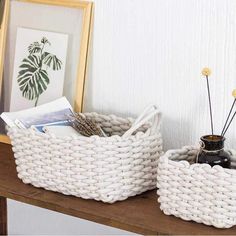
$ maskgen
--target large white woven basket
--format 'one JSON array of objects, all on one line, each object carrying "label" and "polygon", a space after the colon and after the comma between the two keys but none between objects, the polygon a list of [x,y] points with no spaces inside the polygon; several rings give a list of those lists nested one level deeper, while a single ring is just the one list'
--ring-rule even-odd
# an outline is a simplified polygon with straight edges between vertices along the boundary
[{"label": "large white woven basket", "polygon": [[[18,177],[28,184],[69,195],[90,199],[100,200],[104,202],[112,203],[116,201],[125,199],[156,187],[156,180],[157,162],[159,157],[162,153],[162,140],[160,132],[160,113],[153,107],[149,107],[135,122],[130,118],[125,119],[111,115],[100,115],[96,113],[87,113],[83,115],[93,120],[102,127],[105,132],[111,135],[110,137],[100,137],[96,136],[75,138],[69,137],[61,138],[27,129],[9,128],[8,135],[10,136],[17,167]],[[154,120],[150,121],[154,116]]]},{"label": "large white woven basket", "polygon": [[[212,225],[218,228],[229,228],[236,224],[236,170],[232,169],[225,169],[218,165],[213,167],[207,164],[192,164],[195,160],[198,150],[196,147],[191,146],[187,146],[182,149],[169,151],[159,159],[158,168],[157,187],[159,188],[157,192],[159,196],[158,200],[160,203],[161,210],[168,215],[173,215],[188,221],[191,220],[208,225]],[[236,153],[234,150],[230,150],[232,165],[235,169],[236,163]]]}]

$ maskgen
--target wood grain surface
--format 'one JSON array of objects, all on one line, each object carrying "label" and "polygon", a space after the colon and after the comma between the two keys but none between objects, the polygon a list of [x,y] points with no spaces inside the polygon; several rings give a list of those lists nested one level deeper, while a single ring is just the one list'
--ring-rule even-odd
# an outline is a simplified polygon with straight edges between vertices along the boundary
[{"label": "wood grain surface", "polygon": [[[192,222],[187,222],[172,216],[167,216],[162,213],[157,202],[156,190],[151,191],[135,197],[130,198],[126,201],[118,202],[114,204],[106,204],[92,200],[86,200],[49,191],[24,184],[17,176],[13,154],[10,145],[4,144],[0,144],[0,196],[37,206],[66,214],[106,225],[142,234],[166,234],[175,235],[179,234],[216,235],[236,235],[236,227],[228,229],[219,229]],[[1,216],[5,214],[4,199],[1,197]],[[4,225],[0,219],[1,226],[5,226]]]},{"label": "wood grain surface", "polygon": [[0,197],[0,235],[7,235],[7,202],[6,198],[2,197]]}]

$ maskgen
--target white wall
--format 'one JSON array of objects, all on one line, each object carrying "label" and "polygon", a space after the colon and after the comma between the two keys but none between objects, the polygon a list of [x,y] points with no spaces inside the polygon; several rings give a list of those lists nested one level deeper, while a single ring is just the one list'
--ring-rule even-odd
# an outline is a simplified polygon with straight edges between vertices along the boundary
[{"label": "white wall", "polygon": [[[233,100],[231,93],[236,84],[236,1],[232,0],[145,0],[96,0],[94,38],[91,67],[92,68],[90,77],[87,82],[86,110],[94,110],[126,114],[137,114],[150,102],[156,103],[163,113],[163,135],[165,143],[165,149],[179,147],[183,145],[197,142],[200,136],[210,132],[210,128],[205,80],[201,76],[201,68],[208,65],[213,71],[210,78],[215,125],[218,133],[222,129],[226,114]],[[236,122],[227,136],[229,143],[234,144],[236,140],[235,129]]]},{"label": "white wall", "polygon": [[[200,136],[209,133],[210,129],[205,82],[201,77],[201,68],[208,65],[213,72],[210,78],[215,126],[218,133],[221,129],[228,110],[232,102],[231,91],[236,85],[236,0],[230,0],[130,0],[95,0],[95,13],[94,36],[90,67],[90,72],[86,88],[85,110],[90,111],[96,110],[106,113],[113,113],[127,115],[137,115],[148,103],[153,102],[159,106],[163,113],[163,136],[165,149],[180,147],[184,145],[198,142]],[[60,225],[67,229],[68,234],[86,232],[93,234],[99,233],[93,225],[89,226],[81,221],[75,220],[81,225],[81,229],[75,229],[72,220],[68,222],[68,218],[63,217]],[[31,216],[41,222],[44,232],[52,233],[61,233],[57,229],[57,225],[49,224],[51,217],[39,212],[34,212]],[[19,205],[10,206],[10,212],[15,212],[10,219],[10,232],[20,233],[24,232],[24,223],[16,232],[13,228],[21,216],[26,213],[24,209],[19,213]],[[227,143],[233,146],[236,140],[235,122],[227,136]],[[39,229],[35,228],[29,233],[39,233]],[[104,227],[104,232],[111,234],[118,231],[107,231]]]}]

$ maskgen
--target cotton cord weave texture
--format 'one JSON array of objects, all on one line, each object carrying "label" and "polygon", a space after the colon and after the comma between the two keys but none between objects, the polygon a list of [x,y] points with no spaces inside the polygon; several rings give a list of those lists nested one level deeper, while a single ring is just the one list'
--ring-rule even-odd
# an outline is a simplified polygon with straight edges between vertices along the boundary
[{"label": "cotton cord weave texture", "polygon": [[[212,225],[218,228],[228,228],[236,225],[236,170],[232,169],[225,169],[218,165],[213,167],[207,164],[200,164],[194,163],[196,157],[199,150],[197,147],[191,146],[187,146],[180,149],[167,151],[159,160],[158,166],[157,187],[158,187],[157,194],[159,195],[158,202],[160,202],[160,209],[167,215],[173,215],[187,221],[192,220],[199,223],[203,223],[207,225]],[[232,166],[234,169],[236,166],[236,151],[232,150],[228,150],[231,156]]]},{"label": "cotton cord weave texture", "polygon": [[18,176],[24,183],[69,195],[90,199],[100,200],[104,202],[112,203],[116,201],[125,199],[156,187],[157,169],[157,165],[158,159],[162,153],[162,140],[160,132],[160,113],[154,108],[145,110],[145,116],[141,116],[135,121],[130,118],[121,118],[114,115],[102,115],[95,113],[87,113],[83,115],[97,123],[110,137],[101,137],[97,136],[72,138],[72,137],[58,138],[52,135],[42,133],[29,129],[9,128],[8,133],[11,139],[17,168]]}]

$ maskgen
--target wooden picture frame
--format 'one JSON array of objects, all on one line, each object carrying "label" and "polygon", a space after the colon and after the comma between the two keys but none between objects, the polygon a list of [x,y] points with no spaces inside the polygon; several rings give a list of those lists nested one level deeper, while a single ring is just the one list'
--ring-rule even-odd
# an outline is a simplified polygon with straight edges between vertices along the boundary
[{"label": "wooden picture frame", "polygon": [[10,0],[1,0],[1,7],[3,7],[3,9],[1,9],[1,14],[0,31],[0,96],[1,98],[1,93],[3,73],[4,62],[5,50],[7,34],[7,30],[9,14],[10,2]]},{"label": "wooden picture frame", "polygon": [[[74,111],[81,112],[83,109],[83,105],[84,91],[85,81],[87,69],[89,48],[93,16],[93,3],[91,2],[79,0],[13,0],[19,2],[20,2],[49,5],[65,7],[66,8],[75,8],[83,10],[82,23],[82,28],[81,33],[80,44],[79,63],[77,67],[76,88],[74,106]],[[8,24],[9,18],[11,0],[0,0],[5,2],[4,7],[2,19],[2,22],[0,22],[0,96],[1,98],[1,93],[3,81],[4,61],[5,51],[6,45]],[[0,135],[0,143],[10,143],[9,138],[5,135]]]}]

